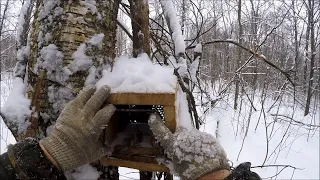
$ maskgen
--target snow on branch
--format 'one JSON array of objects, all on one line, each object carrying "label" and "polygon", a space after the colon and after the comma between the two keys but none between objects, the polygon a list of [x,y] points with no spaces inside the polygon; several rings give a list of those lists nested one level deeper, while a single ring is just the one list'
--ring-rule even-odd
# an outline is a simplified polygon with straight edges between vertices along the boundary
[{"label": "snow on branch", "polygon": [[17,35],[16,39],[18,51],[17,52],[17,62],[14,70],[15,74],[15,77],[19,77],[23,79],[24,79],[26,72],[26,68],[29,55],[30,51],[30,47],[27,44],[28,38],[28,34],[30,23],[31,16],[34,3],[35,0],[28,0],[26,1],[25,1],[21,9],[18,20]]},{"label": "snow on branch", "polygon": [[203,44],[199,43],[195,46],[194,51],[196,53],[202,53],[202,45]]},{"label": "snow on branch", "polygon": [[198,43],[195,48],[194,51],[194,59],[190,66],[189,67],[189,71],[190,77],[193,83],[194,83],[198,82],[199,84],[199,80],[197,79],[199,71],[200,62],[202,54],[202,44],[200,43]]},{"label": "snow on branch", "polygon": [[30,51],[30,46],[23,46],[19,48],[17,52],[17,62],[14,69],[15,77],[19,77],[23,79],[25,78],[26,71],[27,61],[29,57]]},{"label": "snow on branch", "polygon": [[195,82],[193,83],[197,82],[197,79],[196,79],[199,66],[199,62],[200,58],[198,56],[191,64],[189,68],[190,75],[192,82]]},{"label": "snow on branch", "polygon": [[[185,112],[190,116],[194,115],[193,116],[197,130],[202,122],[199,121],[199,117],[197,112],[194,98],[191,91],[186,87],[189,81],[187,77],[188,75],[188,68],[186,60],[184,57],[185,55],[185,48],[184,38],[182,32],[181,27],[178,20],[176,11],[173,4],[172,0],[160,0],[164,15],[166,19],[171,35],[174,44],[175,50],[175,55],[177,59],[177,64],[174,62],[170,61],[174,67],[174,75],[176,75],[178,81],[180,86],[183,93],[185,93],[188,105],[188,107],[189,113]],[[199,63],[196,62],[193,66],[195,66],[194,69],[196,69]],[[196,48],[201,50],[201,47]],[[190,117],[190,121],[192,121],[191,119]]]},{"label": "snow on branch", "polygon": [[184,38],[182,34],[181,26],[177,17],[177,13],[174,7],[174,5],[172,1],[170,0],[161,0],[160,2],[166,19],[171,33],[172,39],[174,43],[175,49],[175,54],[176,56],[180,56],[185,53],[185,47]]},{"label": "snow on branch", "polygon": [[126,33],[131,40],[133,39],[133,35],[130,33],[131,31],[122,20],[122,18],[121,20],[118,16],[117,21],[117,23],[120,28]]},{"label": "snow on branch", "polygon": [[31,106],[31,101],[26,96],[27,87],[24,83],[22,79],[18,77],[16,77],[13,82],[13,89],[4,105],[1,109],[1,116],[3,116],[4,121],[8,127],[14,135],[19,134],[22,132],[26,132],[25,131],[31,122],[25,120],[31,115],[30,104]]},{"label": "snow on branch", "polygon": [[18,20],[17,35],[17,45],[18,47],[26,45],[28,33],[27,32],[29,28],[29,24],[34,3],[34,0],[29,0],[25,1],[21,9]]}]

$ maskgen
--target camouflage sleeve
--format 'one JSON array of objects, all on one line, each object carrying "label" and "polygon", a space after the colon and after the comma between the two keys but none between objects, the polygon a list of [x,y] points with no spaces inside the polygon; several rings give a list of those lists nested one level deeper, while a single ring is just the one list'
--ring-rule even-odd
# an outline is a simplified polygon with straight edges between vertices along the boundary
[{"label": "camouflage sleeve", "polygon": [[251,163],[249,162],[244,162],[246,163],[242,163],[233,169],[230,175],[225,178],[224,180],[262,180],[262,178],[256,173],[251,171]]},{"label": "camouflage sleeve", "polygon": [[8,145],[8,152],[0,156],[0,179],[9,179],[7,180],[16,179],[28,179],[32,180],[37,179],[60,180],[64,180],[66,179],[63,173],[58,170],[46,157],[40,147],[38,141],[32,138],[28,138],[14,145]]},{"label": "camouflage sleeve", "polygon": [[0,156],[0,179],[4,179],[8,180],[17,179],[16,176],[15,170],[14,169],[10,162],[9,157],[8,159],[8,155],[9,154],[5,153]]}]

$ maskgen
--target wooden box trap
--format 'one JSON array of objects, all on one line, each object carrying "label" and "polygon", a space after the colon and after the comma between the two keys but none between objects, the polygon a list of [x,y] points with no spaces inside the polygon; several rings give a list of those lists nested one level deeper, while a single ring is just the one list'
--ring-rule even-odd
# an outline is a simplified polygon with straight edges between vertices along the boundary
[{"label": "wooden box trap", "polygon": [[155,158],[164,156],[163,150],[155,140],[148,124],[148,120],[151,113],[158,113],[172,133],[176,128],[177,113],[176,110],[176,93],[112,93],[110,99],[110,103],[115,105],[117,109],[110,121],[103,135],[105,144],[113,147],[113,152],[111,156],[100,159],[100,163],[104,165],[109,165],[125,167],[137,169],[144,171],[150,171],[169,172],[169,169],[163,165],[159,165]]}]

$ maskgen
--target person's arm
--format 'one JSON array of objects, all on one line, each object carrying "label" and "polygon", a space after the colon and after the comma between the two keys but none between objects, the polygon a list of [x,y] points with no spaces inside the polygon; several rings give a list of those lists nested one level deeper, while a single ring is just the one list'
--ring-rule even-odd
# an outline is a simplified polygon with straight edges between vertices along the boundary
[{"label": "person's arm", "polygon": [[16,179],[16,174],[14,169],[8,157],[8,153],[7,152],[1,155],[0,156],[0,175],[1,179],[12,180]]},{"label": "person's arm", "polygon": [[98,138],[108,123],[115,110],[114,105],[110,105],[103,106],[110,93],[110,87],[104,86],[100,88],[97,92],[94,86],[90,86],[82,90],[78,96],[72,101],[68,103],[60,115],[50,135],[39,142],[34,139],[28,138],[14,145],[8,145],[8,153],[1,155],[0,162],[0,179],[16,179],[16,175],[22,179],[44,179],[53,180],[57,179],[61,180],[66,179],[63,172],[71,170],[78,167],[95,161],[106,155],[109,151],[109,147],[105,146]]},{"label": "person's arm", "polygon": [[63,171],[69,171],[73,169],[92,162],[98,160],[109,152],[110,148],[103,144],[99,138],[104,128],[107,127],[109,121],[116,109],[113,105],[110,104],[103,106],[109,95],[111,90],[109,86],[103,86],[97,92],[95,86],[88,86],[82,90],[78,96],[72,101],[67,104],[61,113],[56,123],[50,136],[40,140],[40,145],[45,154],[57,167]]},{"label": "person's arm", "polygon": [[66,179],[62,171],[59,171],[53,164],[46,156],[40,147],[39,142],[32,138],[28,138],[22,141],[21,141],[14,145],[8,145],[8,151],[0,156],[0,175],[1,179],[11,180],[18,179],[35,179],[62,180]]},{"label": "person's arm", "polygon": [[165,125],[159,116],[153,114],[150,117],[148,123],[155,137],[160,143],[160,144],[164,149],[169,160],[163,160],[163,163],[169,167],[172,172],[179,176],[183,180],[257,180],[261,180],[258,174],[251,171],[251,163],[249,162],[243,163],[239,165],[231,171],[231,167],[228,163],[227,157],[225,151],[216,139],[208,133],[201,132],[195,129],[188,129],[181,127],[177,128],[176,133],[171,133],[169,129]]},{"label": "person's arm", "polygon": [[57,168],[61,171],[61,169],[58,164],[54,159],[45,148],[44,146],[39,143],[40,147],[42,150],[44,154],[47,158],[49,160],[50,160],[51,163]]},{"label": "person's arm", "polygon": [[165,125],[159,116],[155,115],[151,115],[148,122],[151,129],[155,137],[160,143],[160,144],[164,149],[167,156],[169,160],[164,162],[171,170],[183,180],[194,180],[203,178],[210,179],[221,180],[229,174],[221,174],[219,173],[215,174],[211,173],[218,172],[226,172],[230,170],[230,166],[228,162],[226,154],[224,150],[217,140],[214,137],[207,133],[201,132],[195,129],[187,129],[183,127],[177,128],[176,132],[172,133]]}]

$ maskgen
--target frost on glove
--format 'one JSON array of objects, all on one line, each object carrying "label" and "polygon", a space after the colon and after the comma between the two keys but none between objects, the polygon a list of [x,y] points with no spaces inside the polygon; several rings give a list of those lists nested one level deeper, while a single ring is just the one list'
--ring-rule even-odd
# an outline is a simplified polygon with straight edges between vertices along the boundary
[{"label": "frost on glove", "polygon": [[115,110],[114,106],[110,104],[102,108],[101,107],[108,97],[110,93],[110,87],[106,86],[101,87],[95,94],[96,89],[93,85],[84,89],[73,101],[69,102],[63,110],[58,119],[50,136],[45,138],[40,141],[40,144],[45,147],[45,148],[58,164],[63,171],[68,171],[80,166],[97,160],[104,156],[108,153],[108,147],[104,146],[100,140],[99,142],[99,137],[103,130],[107,125]]},{"label": "frost on glove", "polygon": [[[174,173],[178,175],[181,179],[186,180],[193,180],[198,178],[211,172],[224,169],[229,170],[230,168],[227,159],[225,151],[214,137],[207,133],[201,132],[195,129],[191,130],[181,127],[173,134],[170,131],[164,124],[159,116],[155,115],[151,115],[149,119],[149,125],[155,137],[160,143],[169,159],[171,159]],[[170,168],[170,165],[166,164],[166,162],[162,162],[165,164]]]}]

